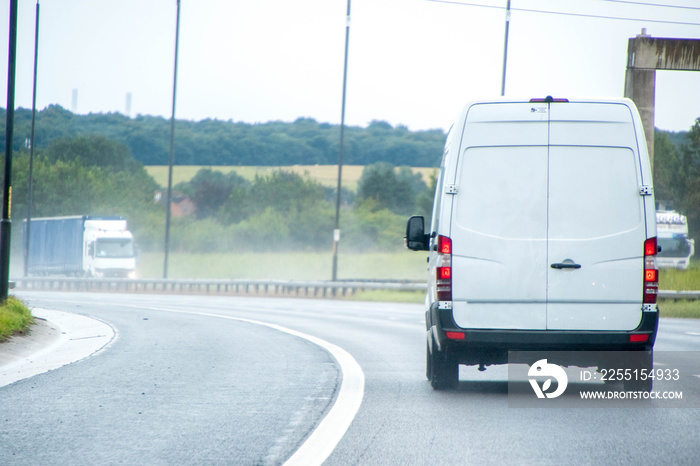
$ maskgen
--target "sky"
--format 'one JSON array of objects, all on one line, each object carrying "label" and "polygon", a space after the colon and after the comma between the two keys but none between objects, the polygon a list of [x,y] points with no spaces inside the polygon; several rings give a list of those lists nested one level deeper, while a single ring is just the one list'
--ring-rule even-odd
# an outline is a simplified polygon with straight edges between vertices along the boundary
[{"label": "sky", "polygon": [[[241,122],[293,121],[302,116],[337,125],[341,119],[347,0],[182,0],[175,118],[199,121],[207,118]],[[507,0],[352,0],[351,7],[345,124],[363,126],[377,119],[414,130],[448,129],[461,108],[470,100],[501,96]],[[80,114],[118,112],[131,116],[144,115],[171,117],[177,0],[40,0],[40,13],[37,109],[56,104]],[[621,97],[623,93],[628,41],[645,29],[653,37],[700,39],[700,4],[695,0],[647,0],[631,1],[589,0],[511,0],[505,96],[510,97]],[[687,131],[700,115],[700,72],[657,71],[655,127],[674,131]],[[35,0],[19,0],[16,107],[32,108]],[[7,106],[7,61],[10,0],[2,0],[0,7],[0,108]],[[641,2],[681,7],[643,6]]]}]

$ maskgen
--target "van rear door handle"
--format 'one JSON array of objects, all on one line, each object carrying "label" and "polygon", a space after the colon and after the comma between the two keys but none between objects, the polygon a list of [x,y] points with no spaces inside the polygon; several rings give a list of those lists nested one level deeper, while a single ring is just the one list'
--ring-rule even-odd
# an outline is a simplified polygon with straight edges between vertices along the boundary
[{"label": "van rear door handle", "polygon": [[581,264],[571,263],[553,263],[552,265],[551,263],[551,268],[556,269],[577,269],[581,268]]}]

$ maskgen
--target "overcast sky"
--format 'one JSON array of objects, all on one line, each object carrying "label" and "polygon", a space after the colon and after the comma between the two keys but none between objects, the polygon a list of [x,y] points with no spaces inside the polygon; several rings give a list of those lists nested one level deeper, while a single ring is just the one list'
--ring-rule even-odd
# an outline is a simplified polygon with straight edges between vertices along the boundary
[{"label": "overcast sky", "polygon": [[[195,120],[210,118],[248,122],[292,121],[301,116],[335,124],[340,123],[347,0],[182,0],[176,118]],[[353,0],[351,15],[346,124],[364,126],[374,119],[415,129],[448,128],[458,111],[469,100],[500,96],[503,57],[506,0],[454,0],[453,4],[424,0]],[[176,0],[41,0],[37,108],[58,104],[73,111],[73,90],[77,90],[77,113],[127,112],[127,93],[131,94],[130,113],[171,117]],[[646,0],[624,2],[605,0],[512,0],[507,69],[506,97],[579,96],[621,97],[623,93],[628,40],[645,28],[652,37],[700,38],[700,4],[695,0]],[[669,130],[688,130],[700,113],[700,72],[657,72],[656,127]],[[31,108],[36,0],[19,0],[19,25],[16,106]],[[2,0],[0,15],[0,107],[6,107],[9,0]],[[667,8],[639,5],[641,1],[687,8]],[[492,8],[462,5],[458,3],[483,4]],[[636,22],[613,18],[637,18]],[[557,14],[522,10],[567,13]]]}]

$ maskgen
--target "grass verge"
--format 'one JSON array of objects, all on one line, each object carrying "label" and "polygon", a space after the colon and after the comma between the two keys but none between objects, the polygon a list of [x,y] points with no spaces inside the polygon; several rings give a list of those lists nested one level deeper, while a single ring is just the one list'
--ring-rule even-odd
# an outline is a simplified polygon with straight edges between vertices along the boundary
[{"label": "grass verge", "polygon": [[685,300],[676,301],[668,300],[659,301],[660,317],[667,317],[690,318],[700,318],[700,300],[693,300],[695,301]]},{"label": "grass verge", "polygon": [[372,290],[370,291],[361,291],[348,298],[349,299],[355,301],[391,302],[398,303],[409,303],[424,304],[426,293],[421,291],[402,291],[380,290]]},{"label": "grass verge", "polygon": [[686,270],[670,269],[661,269],[659,279],[660,289],[669,290],[684,290],[689,291],[700,290],[700,267],[692,266]]},{"label": "grass verge", "polygon": [[0,305],[0,341],[3,341],[15,334],[25,332],[34,322],[31,312],[23,302],[14,297],[10,296],[5,304]]},{"label": "grass verge", "polygon": [[[332,252],[261,252],[206,254],[173,252],[169,255],[168,278],[225,279],[311,280],[329,280],[332,274]],[[377,253],[340,253],[338,263],[338,279],[387,280],[413,280],[420,281],[426,279],[426,254],[415,254],[408,251]],[[137,267],[140,278],[161,278],[163,274],[163,253],[142,253]]]}]

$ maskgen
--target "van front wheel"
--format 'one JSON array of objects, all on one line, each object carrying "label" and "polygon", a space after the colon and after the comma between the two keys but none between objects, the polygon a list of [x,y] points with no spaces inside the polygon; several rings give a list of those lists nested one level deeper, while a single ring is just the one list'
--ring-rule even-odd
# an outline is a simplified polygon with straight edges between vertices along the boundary
[{"label": "van front wheel", "polygon": [[430,344],[427,348],[426,375],[434,390],[443,390],[456,388],[458,384],[459,372],[459,366],[457,362],[454,358],[449,356],[447,352],[438,350],[437,345],[433,345],[433,352],[430,351]]}]

